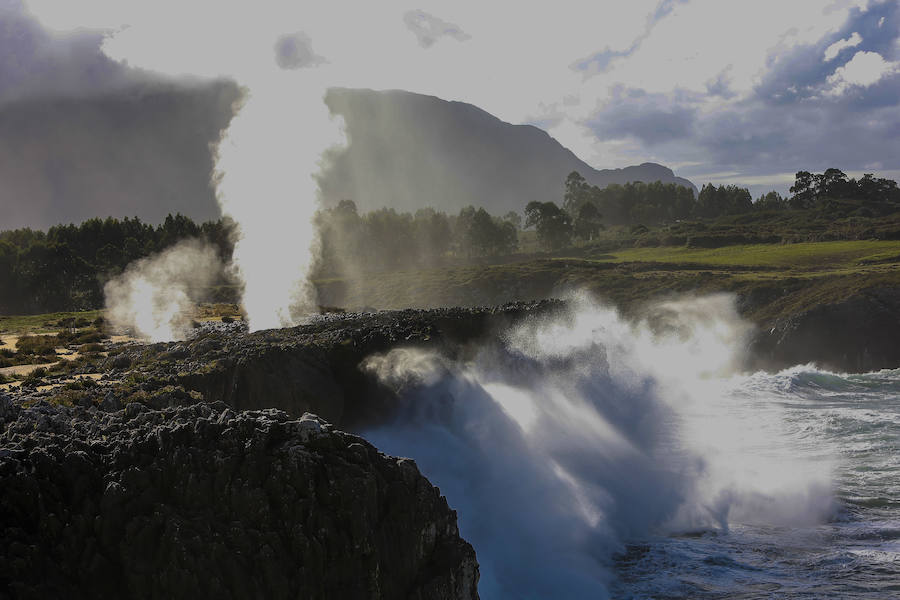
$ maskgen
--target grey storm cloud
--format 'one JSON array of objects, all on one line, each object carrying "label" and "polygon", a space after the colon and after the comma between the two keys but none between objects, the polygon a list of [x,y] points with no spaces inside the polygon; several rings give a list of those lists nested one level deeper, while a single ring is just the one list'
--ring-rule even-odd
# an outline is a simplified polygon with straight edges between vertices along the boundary
[{"label": "grey storm cloud", "polygon": [[411,10],[404,13],[403,20],[407,27],[416,37],[419,45],[424,48],[429,48],[442,37],[451,37],[459,41],[469,40],[471,36],[465,32],[457,25],[445,21],[421,10]]},{"label": "grey storm cloud", "polygon": [[102,53],[103,32],[49,33],[15,0],[0,0],[0,230],[27,226],[40,228],[100,216],[135,216],[157,223],[169,213],[180,212],[198,220],[218,217],[213,179],[213,149],[230,121],[243,92],[233,81],[176,81],[115,62]]},{"label": "grey storm cloud", "polygon": [[728,73],[729,69],[725,69],[713,78],[706,82],[706,88],[708,93],[712,96],[719,96],[726,99],[734,97],[737,93],[730,89],[730,85]]},{"label": "grey storm cloud", "polygon": [[310,37],[303,32],[298,32],[280,36],[274,45],[276,64],[283,69],[298,69],[318,66],[327,62],[325,58],[316,54],[313,49]]},{"label": "grey storm cloud", "polygon": [[593,115],[586,124],[600,140],[620,139],[633,137],[650,146],[691,136],[696,118],[696,111],[687,95],[682,99],[674,99],[662,94],[651,94],[639,89],[627,88],[618,88],[613,91],[612,99]]}]

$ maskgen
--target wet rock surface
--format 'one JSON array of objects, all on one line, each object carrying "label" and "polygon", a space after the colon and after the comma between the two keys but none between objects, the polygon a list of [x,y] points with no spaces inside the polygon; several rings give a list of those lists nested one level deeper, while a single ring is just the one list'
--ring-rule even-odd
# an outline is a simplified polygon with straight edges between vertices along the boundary
[{"label": "wet rock surface", "polygon": [[758,333],[750,347],[755,366],[771,369],[784,368],[799,364],[814,363],[823,368],[835,371],[857,373],[900,366],[900,290],[893,288],[870,288],[854,294],[842,301],[817,305],[779,319]]},{"label": "wet rock surface", "polygon": [[337,430],[310,413],[296,418],[280,410],[236,411],[224,404],[203,402],[157,410],[138,402],[106,409],[56,406],[43,402],[28,407],[0,392],[0,598],[437,598],[475,598],[478,570],[473,548],[458,536],[456,516],[438,490],[421,475],[413,461],[385,456],[363,439]]}]

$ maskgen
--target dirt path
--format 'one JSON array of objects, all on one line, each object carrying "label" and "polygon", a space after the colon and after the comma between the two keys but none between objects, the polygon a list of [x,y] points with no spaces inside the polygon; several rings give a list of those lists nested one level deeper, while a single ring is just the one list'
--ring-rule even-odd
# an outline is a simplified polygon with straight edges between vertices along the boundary
[{"label": "dirt path", "polygon": [[0,368],[0,375],[7,376],[22,375],[26,376],[38,368],[48,368],[58,363],[55,362],[51,362],[49,363],[19,365]]},{"label": "dirt path", "polygon": [[20,336],[18,335],[8,334],[6,335],[0,335],[0,349],[7,349],[15,351],[15,347],[18,340]]}]

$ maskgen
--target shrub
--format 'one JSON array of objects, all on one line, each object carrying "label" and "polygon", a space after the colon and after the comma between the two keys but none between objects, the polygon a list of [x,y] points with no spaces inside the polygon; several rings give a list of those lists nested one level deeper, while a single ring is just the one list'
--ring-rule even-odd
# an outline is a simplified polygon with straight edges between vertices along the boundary
[{"label": "shrub", "polygon": [[97,331],[90,331],[82,333],[75,338],[74,343],[83,344],[93,344],[101,341],[102,337],[101,333]]},{"label": "shrub", "polygon": [[27,335],[19,338],[16,346],[19,353],[25,355],[44,355],[48,356],[53,355],[55,358],[55,349],[58,343],[58,339],[54,336],[31,335]]},{"label": "shrub", "polygon": [[23,381],[23,385],[30,386],[36,386],[43,383],[43,379],[47,374],[46,369],[42,368],[37,368],[27,375]]},{"label": "shrub", "polygon": [[48,403],[71,407],[81,402],[88,394],[82,390],[72,389],[66,389],[48,398]]}]

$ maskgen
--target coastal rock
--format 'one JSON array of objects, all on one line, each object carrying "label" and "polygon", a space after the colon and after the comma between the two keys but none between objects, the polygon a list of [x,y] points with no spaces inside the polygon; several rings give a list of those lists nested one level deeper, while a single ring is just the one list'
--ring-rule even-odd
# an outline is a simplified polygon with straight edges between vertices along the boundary
[{"label": "coastal rock", "polygon": [[0,397],[0,591],[0,597],[115,598],[387,598],[446,599],[477,598],[478,569],[473,548],[459,536],[455,513],[409,459],[387,457],[361,438],[339,431],[311,413],[296,419],[279,410],[233,411],[222,403],[202,403],[159,410],[133,403],[115,413],[62,407],[40,402],[29,408],[14,405]]},{"label": "coastal rock", "polygon": [[386,417],[392,396],[372,375],[357,368],[366,357],[398,346],[433,348],[451,357],[466,352],[470,345],[504,329],[516,320],[543,315],[563,307],[563,301],[515,303],[494,307],[391,311],[323,315],[297,327],[249,334],[232,330],[208,332],[188,345],[182,345],[176,359],[171,349],[161,349],[159,354],[145,355],[147,348],[133,350],[133,363],[150,365],[159,380],[176,374],[175,383],[200,394],[208,400],[223,401],[235,410],[275,407],[294,415],[313,412],[343,428],[356,430]]},{"label": "coastal rock", "polygon": [[846,372],[863,372],[900,366],[900,290],[893,288],[870,288],[854,294],[840,302],[821,304],[778,320],[770,329],[762,331],[755,339],[751,351],[758,366],[765,368],[784,368],[798,364],[813,363],[830,370]]}]

